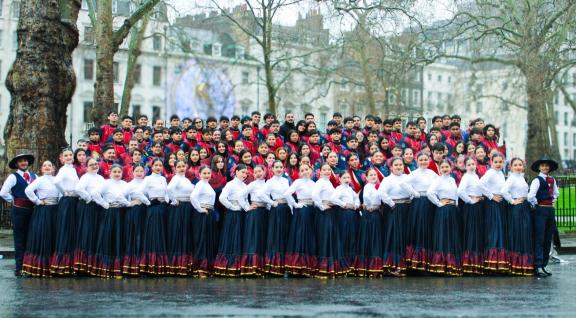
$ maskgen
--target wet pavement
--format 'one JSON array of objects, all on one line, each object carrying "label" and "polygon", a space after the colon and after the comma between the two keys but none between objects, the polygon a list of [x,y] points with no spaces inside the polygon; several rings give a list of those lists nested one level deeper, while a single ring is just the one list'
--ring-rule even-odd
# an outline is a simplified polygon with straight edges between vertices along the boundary
[{"label": "wet pavement", "polygon": [[330,317],[365,316],[523,316],[576,316],[576,255],[563,257],[570,263],[549,265],[555,275],[545,279],[509,277],[466,277],[462,278],[418,277],[371,279],[348,278],[332,280],[300,279],[219,279],[149,278],[114,280],[91,278],[52,278],[48,279],[16,278],[12,276],[13,260],[0,259],[0,317],[13,316],[83,316],[276,316],[307,316]]}]

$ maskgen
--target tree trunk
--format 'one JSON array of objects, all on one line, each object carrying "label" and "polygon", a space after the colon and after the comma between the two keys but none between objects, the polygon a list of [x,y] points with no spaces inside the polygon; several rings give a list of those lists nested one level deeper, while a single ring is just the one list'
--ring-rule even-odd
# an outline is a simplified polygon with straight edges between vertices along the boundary
[{"label": "tree trunk", "polygon": [[142,20],[141,26],[138,28],[134,28],[131,38],[128,51],[128,57],[127,68],[123,91],[122,99],[120,109],[120,116],[127,116],[131,100],[131,93],[135,83],[135,71],[137,64],[137,60],[141,53],[141,46],[149,20],[149,14],[146,14]]},{"label": "tree trunk", "polygon": [[[76,79],[72,62],[72,53],[78,44],[78,31],[76,23],[81,4],[81,0],[22,0],[20,6],[20,12],[17,30],[18,38],[18,48],[15,60],[7,75],[6,86],[11,95],[10,111],[4,134],[6,142],[6,159],[10,159],[19,152],[24,151],[32,153],[36,158],[37,168],[43,160],[51,160],[55,165],[59,165],[58,154],[61,148],[67,144],[65,137],[66,117],[67,108],[75,89]],[[6,164],[6,160],[1,161]]]},{"label": "tree trunk", "polygon": [[265,22],[263,22],[265,27],[263,31],[263,43],[264,67],[266,85],[268,96],[268,111],[273,114],[278,115],[276,112],[276,96],[277,88],[274,82],[273,70],[272,65],[271,59],[272,51],[272,20],[270,14],[270,19],[266,19],[266,17],[264,17]]},{"label": "tree trunk", "polygon": [[545,82],[545,72],[539,72],[535,67],[525,71],[527,90],[527,110],[528,124],[527,135],[526,160],[529,166],[543,155],[546,154],[558,161],[558,145],[552,142],[549,127],[549,118],[547,108],[547,89],[544,84]]},{"label": "tree trunk", "polygon": [[94,106],[91,113],[94,124],[98,127],[104,123],[106,119],[106,115],[113,110],[117,111],[114,106],[114,79],[113,60],[114,54],[112,36],[113,32],[112,23],[112,0],[99,0],[97,3],[97,12],[98,22],[95,28],[96,52],[96,77],[94,93]]}]

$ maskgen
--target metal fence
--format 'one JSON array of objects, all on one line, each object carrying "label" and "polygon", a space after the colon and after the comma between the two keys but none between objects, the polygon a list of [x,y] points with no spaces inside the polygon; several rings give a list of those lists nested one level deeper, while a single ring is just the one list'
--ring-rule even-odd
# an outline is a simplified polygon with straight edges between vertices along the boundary
[{"label": "metal fence", "polygon": [[557,226],[571,229],[576,228],[576,175],[572,175],[570,176],[564,176],[556,177],[558,184],[560,195],[555,205],[555,211]]},{"label": "metal fence", "polygon": [[10,204],[3,200],[0,200],[0,228],[10,228],[12,227],[10,214],[11,204]]}]

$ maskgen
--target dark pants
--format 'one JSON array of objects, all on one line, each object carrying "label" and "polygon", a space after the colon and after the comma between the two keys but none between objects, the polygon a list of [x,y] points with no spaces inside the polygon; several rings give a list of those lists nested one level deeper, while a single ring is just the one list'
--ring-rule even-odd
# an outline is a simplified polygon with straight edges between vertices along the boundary
[{"label": "dark pants", "polygon": [[535,268],[544,268],[548,263],[552,239],[555,228],[555,224],[554,207],[548,207],[536,206],[536,209],[534,217],[534,229],[535,251]]},{"label": "dark pants", "polygon": [[13,228],[13,232],[15,255],[16,271],[21,271],[22,269],[23,257],[25,252],[28,232],[30,220],[32,215],[33,209],[29,209],[23,208],[13,207],[11,211],[11,217]]}]

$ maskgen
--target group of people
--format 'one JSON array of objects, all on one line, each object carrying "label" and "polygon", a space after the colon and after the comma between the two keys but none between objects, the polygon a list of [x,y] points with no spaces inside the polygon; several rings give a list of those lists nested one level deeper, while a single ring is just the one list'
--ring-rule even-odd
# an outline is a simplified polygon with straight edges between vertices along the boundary
[{"label": "group of people", "polygon": [[57,165],[47,160],[40,165],[41,177],[29,170],[35,159],[31,154],[16,155],[8,165],[16,171],[5,178],[0,197],[13,204],[12,215],[17,276],[53,276],[90,275],[109,278],[144,275],[215,276],[242,276],[285,275],[315,277],[404,275],[421,272],[448,276],[506,274],[546,277],[552,275],[546,268],[555,223],[553,206],[559,191],[551,174],[559,165],[547,157],[532,163],[531,169],[540,174],[528,185],[524,177],[526,163],[520,158],[505,159],[505,146],[496,127],[476,118],[466,130],[462,129],[459,116],[435,116],[429,129],[425,118],[404,122],[399,118],[383,120],[375,115],[344,117],[336,112],[324,132],[318,131],[313,113],[296,122],[293,113],[287,113],[282,124],[271,114],[264,114],[264,125],[260,126],[261,114],[253,111],[252,116],[182,119],[172,115],[168,129],[160,119],[149,127],[146,115],[139,116],[135,127],[131,117],[111,112],[106,125],[88,130],[88,140],[79,140],[75,150],[63,149]]}]

